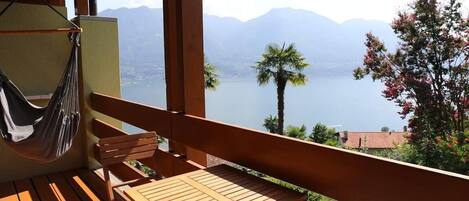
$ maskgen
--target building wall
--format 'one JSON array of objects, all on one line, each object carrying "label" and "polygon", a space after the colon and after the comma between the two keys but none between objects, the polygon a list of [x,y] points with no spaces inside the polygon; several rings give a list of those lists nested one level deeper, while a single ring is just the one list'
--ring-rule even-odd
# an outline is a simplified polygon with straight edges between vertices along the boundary
[{"label": "building wall", "polygon": [[90,102],[89,95],[93,92],[100,93],[117,97],[120,97],[120,82],[119,59],[118,32],[117,19],[110,18],[82,16],[77,20],[84,31],[82,35],[80,61],[81,59],[80,68],[81,91],[80,94],[84,98],[81,103],[83,132],[86,137],[85,149],[88,154],[84,154],[88,167],[92,168],[96,168],[100,166],[94,159],[94,154],[93,149],[97,139],[92,132],[91,122],[93,118],[97,118],[120,128],[122,124],[118,121],[93,111],[90,107]]},{"label": "building wall", "polygon": [[[90,122],[93,117],[100,115],[92,112],[89,107],[89,94],[94,91],[120,97],[119,55],[118,44],[117,23],[116,19],[92,18],[81,17],[79,21],[84,30],[82,34],[80,53],[80,100],[82,120],[79,131],[69,152],[55,162],[43,164],[23,158],[11,150],[0,139],[0,182],[23,178],[55,172],[78,168],[99,166],[92,159],[90,150],[95,140],[90,132]],[[71,45],[66,34],[43,34],[39,35],[0,36],[0,68],[22,91],[26,96],[35,95],[45,95],[53,92],[67,64],[71,49]],[[45,6],[15,3],[0,19],[0,30],[42,29],[68,27],[67,22]],[[102,118],[117,126],[121,126],[119,122],[103,117]],[[58,7],[59,11],[66,15],[65,7]],[[6,7],[7,2],[0,2],[0,8]],[[37,104],[47,104],[42,101]]]}]

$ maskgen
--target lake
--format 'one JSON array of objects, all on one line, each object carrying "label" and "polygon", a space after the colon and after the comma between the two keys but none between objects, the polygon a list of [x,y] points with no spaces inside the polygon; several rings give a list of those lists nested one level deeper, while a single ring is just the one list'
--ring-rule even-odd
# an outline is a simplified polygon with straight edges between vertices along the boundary
[{"label": "lake", "polygon": [[[401,130],[407,121],[400,118],[398,114],[399,108],[381,96],[383,85],[378,82],[373,82],[369,79],[357,81],[351,76],[324,76],[311,78],[306,86],[295,87],[287,86],[285,94],[285,125],[306,125],[309,133],[315,124],[319,122],[339,130],[358,131],[379,131],[381,127],[386,126],[397,131]],[[250,78],[222,78],[221,83],[216,91],[206,91],[206,108],[207,118],[251,128],[263,130],[263,120],[270,114],[276,114],[276,85],[258,86],[255,77]],[[122,95],[126,99],[159,107],[166,108],[164,78],[142,81],[122,86]]]}]

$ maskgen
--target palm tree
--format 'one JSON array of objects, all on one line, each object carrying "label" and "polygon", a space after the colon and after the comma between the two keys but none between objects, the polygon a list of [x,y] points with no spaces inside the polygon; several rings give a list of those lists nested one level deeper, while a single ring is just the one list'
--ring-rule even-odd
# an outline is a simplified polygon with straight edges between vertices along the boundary
[{"label": "palm tree", "polygon": [[268,117],[264,120],[264,124],[263,125],[268,131],[272,133],[276,133],[278,130],[278,118],[277,116],[269,115],[269,117]]},{"label": "palm tree", "polygon": [[290,44],[286,47],[285,42],[282,47],[276,44],[271,44],[267,45],[266,49],[261,58],[254,67],[257,72],[257,80],[259,85],[267,85],[272,78],[277,87],[278,127],[277,134],[283,134],[284,120],[284,94],[287,83],[290,83],[295,86],[305,85],[307,79],[306,75],[302,73],[304,69],[309,66],[302,54],[295,48],[294,44]]}]

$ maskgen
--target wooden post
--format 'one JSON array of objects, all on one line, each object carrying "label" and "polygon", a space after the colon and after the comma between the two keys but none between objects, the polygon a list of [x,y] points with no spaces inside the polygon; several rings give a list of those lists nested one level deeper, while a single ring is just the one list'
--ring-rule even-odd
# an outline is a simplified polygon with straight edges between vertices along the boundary
[{"label": "wooden post", "polygon": [[89,0],[89,12],[90,16],[97,16],[98,12],[97,9],[98,11],[97,6],[97,0]]},{"label": "wooden post", "polygon": [[75,13],[77,16],[80,15],[89,15],[89,1],[87,0],[74,0],[75,8]]},{"label": "wooden post", "polygon": [[[202,0],[163,0],[164,20],[165,50],[165,68],[167,92],[167,110],[180,112],[201,117],[205,117],[205,103],[203,65],[204,60],[203,55],[203,25]],[[181,145],[174,141],[170,141],[170,150],[179,154],[186,155],[188,159],[198,163],[203,166],[207,165],[206,153],[187,147]]]}]

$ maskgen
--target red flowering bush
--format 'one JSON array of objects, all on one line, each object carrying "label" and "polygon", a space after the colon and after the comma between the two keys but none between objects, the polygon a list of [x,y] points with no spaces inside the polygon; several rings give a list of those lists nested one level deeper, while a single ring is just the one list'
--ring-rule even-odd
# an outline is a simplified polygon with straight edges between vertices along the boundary
[{"label": "red flowering bush", "polygon": [[408,117],[411,131],[409,142],[413,151],[414,159],[406,161],[467,174],[469,153],[467,148],[469,103],[469,20],[462,17],[461,3],[455,0],[446,1],[442,3],[432,0],[418,0],[410,5],[409,11],[401,12],[391,25],[400,40],[397,50],[391,53],[378,38],[371,33],[367,34],[365,43],[367,50],[363,60],[363,67],[356,68],[354,75],[356,79],[360,79],[367,75],[384,83],[385,88],[382,94],[385,98],[395,103],[403,109],[399,114],[404,118]]}]

